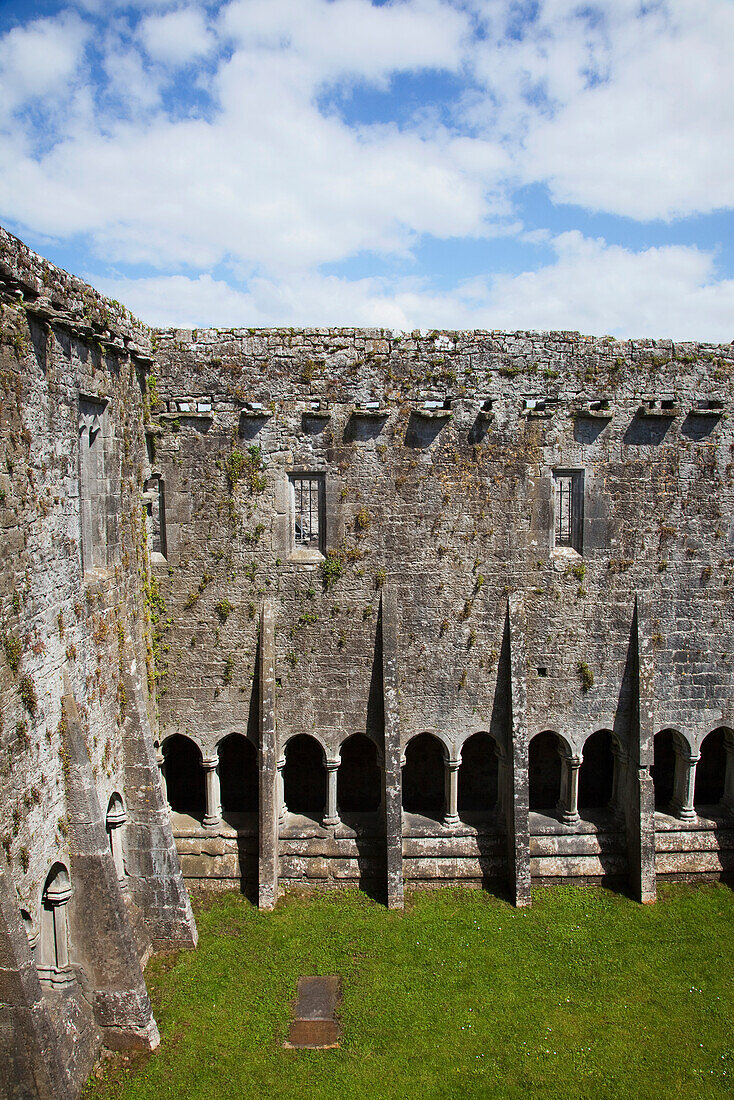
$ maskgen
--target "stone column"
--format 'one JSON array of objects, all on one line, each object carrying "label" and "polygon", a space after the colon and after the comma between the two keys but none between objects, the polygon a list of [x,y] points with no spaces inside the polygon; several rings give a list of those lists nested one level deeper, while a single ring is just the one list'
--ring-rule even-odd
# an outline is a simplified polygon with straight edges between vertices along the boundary
[{"label": "stone column", "polygon": [[275,718],[275,664],[274,613],[271,604],[265,601],[262,611],[258,667],[259,767],[258,900],[259,908],[269,910],[274,907],[278,896],[279,862],[278,831],[279,818],[285,811],[282,789],[282,766],[277,756],[277,740]]},{"label": "stone column", "polygon": [[446,758],[445,763],[445,809],[443,821],[444,826],[453,826],[459,824],[458,805],[458,775],[461,759]]},{"label": "stone column", "polygon": [[561,782],[561,794],[558,806],[562,822],[567,825],[573,825],[578,823],[580,819],[578,811],[578,781],[579,771],[583,758],[581,754],[568,754],[560,749],[562,765]]},{"label": "stone column", "polygon": [[337,805],[337,778],[340,759],[336,760],[327,760],[325,765],[327,777],[327,790],[326,811],[323,820],[323,826],[328,827],[337,826],[340,822]]},{"label": "stone column", "polygon": [[672,813],[682,821],[692,821],[696,819],[696,812],[694,806],[694,797],[696,766],[701,756],[693,753],[686,744],[675,743],[675,750],[676,755],[674,781],[674,791],[671,806]]},{"label": "stone column", "polygon": [[202,822],[205,827],[214,827],[220,824],[222,814],[218,768],[218,754],[204,758],[202,763],[205,770],[206,792],[206,812]]},{"label": "stone column", "polygon": [[127,814],[121,803],[116,809],[108,811],[106,823],[110,839],[110,846],[118,877],[122,884],[126,877],[122,846],[122,834],[121,830],[127,820]]},{"label": "stone column", "polygon": [[287,807],[285,802],[284,783],[284,769],[286,761],[285,755],[278,758],[276,766],[276,792],[278,823],[279,827],[285,823],[287,812]]},{"label": "stone column", "polygon": [[170,812],[171,808],[168,802],[166,777],[165,768],[166,763],[164,755],[160,746],[157,746],[155,758],[159,773],[160,782],[162,797],[164,803]]},{"label": "stone column", "polygon": [[381,677],[384,715],[384,822],[386,842],[387,882],[387,908],[404,908],[402,819],[401,750],[398,677],[397,606],[397,594],[393,585],[389,584],[383,589],[375,651],[375,657]]},{"label": "stone column", "polygon": [[510,773],[507,793],[506,824],[510,889],[515,905],[521,907],[531,904],[529,813],[528,734],[527,703],[527,657],[526,638],[527,628],[523,595],[517,592],[509,596],[497,677],[503,676],[507,685],[507,696],[509,701],[508,728],[508,762]]},{"label": "stone column", "polygon": [[71,896],[72,889],[68,880],[58,885],[54,884],[46,891],[45,900],[48,905],[52,909],[56,971],[62,973],[54,976],[54,983],[72,980],[73,975],[70,971],[68,948],[68,921],[66,904]]},{"label": "stone column", "polygon": [[724,737],[725,759],[725,771],[724,792],[722,800],[722,807],[731,814],[734,813],[734,738],[730,733],[726,733]]}]

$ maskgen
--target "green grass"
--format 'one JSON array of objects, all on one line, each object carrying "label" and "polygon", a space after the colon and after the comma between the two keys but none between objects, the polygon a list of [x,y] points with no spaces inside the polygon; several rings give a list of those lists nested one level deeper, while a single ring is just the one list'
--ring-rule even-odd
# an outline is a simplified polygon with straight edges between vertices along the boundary
[{"label": "green grass", "polygon": [[[114,1056],[84,1093],[85,1100],[247,1100],[260,1097],[335,1098],[524,1098],[659,1100],[680,1095],[706,1099],[732,1096],[734,1041],[731,1024],[734,1001],[734,893],[722,886],[664,888],[657,904],[647,908],[605,890],[559,887],[534,891],[534,908],[521,912],[483,892],[444,889],[411,895],[405,913],[390,912],[355,891],[285,898],[272,914],[259,913],[241,896],[232,894],[198,905],[199,949],[152,959],[146,974],[163,1042],[152,1057]],[[298,975],[338,972],[343,978],[343,1042],[340,1050],[319,1052],[282,1050]]]}]

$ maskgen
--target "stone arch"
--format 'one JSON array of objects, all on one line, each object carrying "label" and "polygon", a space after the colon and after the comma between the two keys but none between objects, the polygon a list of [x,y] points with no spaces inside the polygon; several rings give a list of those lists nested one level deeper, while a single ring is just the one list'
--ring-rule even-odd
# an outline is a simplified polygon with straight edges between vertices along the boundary
[{"label": "stone arch", "polygon": [[595,809],[608,807],[612,798],[614,786],[614,773],[615,763],[613,734],[607,729],[600,729],[589,735],[583,745],[583,758],[579,772],[579,783],[578,804],[579,808]]},{"label": "stone arch", "polygon": [[555,813],[560,798],[561,788],[561,755],[570,755],[570,747],[567,741],[554,730],[547,730],[537,733],[530,742],[529,751],[529,807],[531,811],[543,811]]},{"label": "stone arch", "polygon": [[448,755],[446,743],[433,733],[425,732],[413,737],[405,747],[405,762],[402,772],[402,789],[403,809],[410,813],[417,813],[440,820],[444,806],[445,790],[445,761]]},{"label": "stone arch", "polygon": [[204,813],[206,807],[205,784],[201,750],[194,740],[182,734],[174,734],[164,741],[162,747],[164,759],[166,786],[169,805],[174,812],[184,813],[196,816]]},{"label": "stone arch", "polygon": [[464,812],[488,812],[496,807],[498,794],[498,763],[495,739],[485,731],[479,731],[465,738],[461,748],[461,763],[458,774],[458,809],[460,817]]},{"label": "stone arch", "polygon": [[45,882],[42,894],[40,921],[40,946],[37,966],[39,977],[43,984],[52,987],[65,986],[75,978],[70,964],[67,904],[72,894],[72,888],[68,870],[63,863],[57,862],[51,868]]},{"label": "stone arch", "polygon": [[308,734],[296,734],[288,740],[284,750],[285,762],[283,770],[284,805],[289,812],[322,818],[326,804],[326,785],[325,752],[322,742],[315,736]]},{"label": "stone arch", "polygon": [[234,813],[257,813],[259,805],[259,780],[257,758],[257,753],[253,744],[247,737],[237,731],[222,737],[217,746],[221,805],[223,814]]},{"label": "stone arch", "polygon": [[382,799],[382,773],[378,763],[377,747],[372,739],[362,733],[355,733],[346,739],[340,747],[340,764],[337,774],[337,802],[340,813],[373,812],[379,809]]},{"label": "stone arch", "polygon": [[105,823],[110,845],[110,849],[118,875],[118,879],[122,881],[126,876],[126,872],[124,860],[123,833],[123,828],[127,820],[127,815],[122,797],[118,791],[111,796],[108,804]]},{"label": "stone arch", "polygon": [[708,733],[701,743],[700,756],[696,769],[694,803],[696,807],[711,807],[718,806],[724,797],[727,756],[725,738],[728,731],[722,726]]}]

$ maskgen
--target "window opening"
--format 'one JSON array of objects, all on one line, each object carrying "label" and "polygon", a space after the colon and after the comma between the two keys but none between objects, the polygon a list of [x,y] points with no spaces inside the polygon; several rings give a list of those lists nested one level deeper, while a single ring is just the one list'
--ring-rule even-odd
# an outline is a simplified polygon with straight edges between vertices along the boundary
[{"label": "window opening", "polygon": [[324,483],[322,477],[309,475],[291,475],[293,507],[293,527],[294,541],[296,549],[309,549],[323,552],[324,538]]},{"label": "window opening", "polygon": [[82,398],[80,406],[79,438],[80,442],[79,463],[82,566],[85,572],[106,566],[107,549],[106,510],[107,487],[105,473],[104,432],[104,404]]},{"label": "window opening", "polygon": [[165,501],[164,496],[164,481],[159,475],[154,475],[146,481],[144,491],[149,546],[149,550],[152,555],[165,559],[166,555]]},{"label": "window opening", "polygon": [[555,517],[554,544],[556,548],[570,548],[582,553],[583,505],[583,474],[579,472],[560,471],[554,474],[555,490]]}]

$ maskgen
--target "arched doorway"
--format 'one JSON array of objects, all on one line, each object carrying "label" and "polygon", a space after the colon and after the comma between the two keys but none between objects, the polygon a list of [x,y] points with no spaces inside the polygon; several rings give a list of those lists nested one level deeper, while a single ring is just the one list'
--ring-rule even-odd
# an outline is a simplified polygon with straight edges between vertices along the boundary
[{"label": "arched doorway", "polygon": [[461,752],[461,763],[458,775],[458,808],[460,816],[464,813],[488,813],[496,807],[498,788],[498,763],[494,740],[488,733],[480,732],[471,736],[464,742]]},{"label": "arched doorway", "polygon": [[377,748],[373,741],[364,734],[353,734],[342,744],[340,752],[340,764],[337,774],[337,803],[341,814],[374,812],[380,808],[382,791],[382,774],[377,762]]},{"label": "arched doorway", "polygon": [[529,748],[529,810],[555,815],[560,798],[561,784],[561,762],[560,753],[562,746],[559,736],[554,731],[545,731],[538,734],[531,740]]},{"label": "arched doorway", "polygon": [[402,786],[403,808],[406,812],[420,814],[441,821],[444,805],[445,783],[445,751],[442,742],[432,734],[424,733],[411,739],[406,748],[405,755],[405,763],[402,773]]},{"label": "arched doorway", "polygon": [[668,729],[657,733],[654,738],[653,755],[653,764],[651,768],[651,775],[653,782],[655,802],[655,807],[658,811],[665,812],[669,810],[674,795],[675,767],[676,756],[675,747],[675,736],[674,731]]},{"label": "arched doorway", "polygon": [[165,773],[168,802],[174,812],[195,816],[204,814],[206,805],[205,784],[201,753],[195,743],[188,737],[177,734],[168,738],[163,744],[163,752],[165,763]]},{"label": "arched doorway", "polygon": [[259,802],[259,788],[256,750],[247,737],[238,733],[233,733],[224,738],[218,745],[218,770],[220,785],[220,795],[223,814],[257,813]]},{"label": "arched doorway", "polygon": [[579,773],[579,786],[578,803],[579,809],[603,809],[609,806],[613,792],[615,762],[612,745],[612,733],[607,730],[598,730],[587,738],[582,751],[583,759]]},{"label": "arched doorway", "polygon": [[701,744],[700,757],[696,770],[694,797],[694,804],[697,809],[701,807],[717,807],[721,802],[724,795],[726,766],[725,729],[719,728],[708,734]]},{"label": "arched doorway", "polygon": [[300,734],[290,739],[285,748],[285,763],[283,773],[284,797],[285,806],[289,812],[318,818],[320,820],[323,816],[326,804],[326,773],[324,763],[324,752],[319,742],[310,735]]}]

